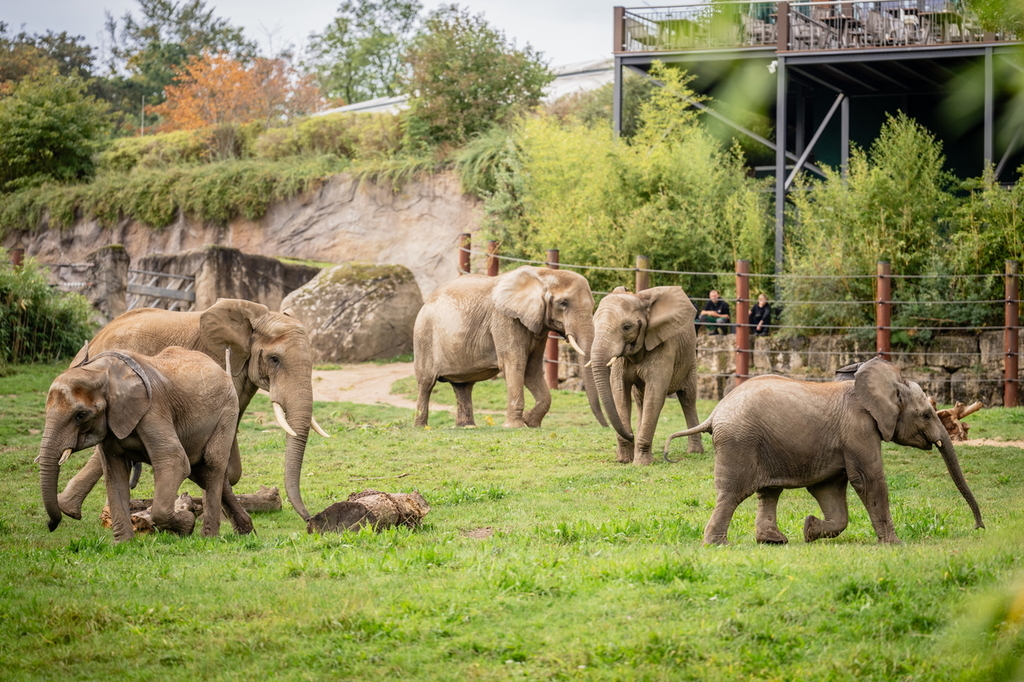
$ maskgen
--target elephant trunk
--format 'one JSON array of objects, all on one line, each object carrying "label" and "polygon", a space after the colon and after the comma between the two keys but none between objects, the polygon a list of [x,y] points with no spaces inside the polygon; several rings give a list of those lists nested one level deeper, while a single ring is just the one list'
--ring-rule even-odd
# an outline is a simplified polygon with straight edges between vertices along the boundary
[{"label": "elephant trunk", "polygon": [[633,435],[628,426],[623,424],[616,407],[610,383],[611,368],[608,363],[610,358],[621,362],[617,355],[611,355],[606,345],[595,339],[591,354],[591,367],[596,389],[609,421],[619,436],[631,442],[633,441]]},{"label": "elephant trunk", "polygon": [[601,409],[600,401],[594,381],[592,367],[589,362],[595,335],[593,319],[588,315],[570,321],[566,326],[565,336],[572,339],[571,343],[577,350],[582,352],[579,358],[580,363],[584,365],[582,374],[584,382],[584,386],[590,408],[596,419],[603,428],[608,426]]},{"label": "elephant trunk", "polygon": [[985,528],[979,506],[966,481],[950,438],[947,436],[936,443],[946,465],[948,471],[959,492],[967,502],[973,513],[976,525],[975,529]]},{"label": "elephant trunk", "polygon": [[43,435],[37,460],[40,467],[40,479],[41,493],[45,509],[49,517],[48,527],[51,532],[56,529],[62,519],[62,513],[58,505],[57,496],[57,487],[60,469],[60,462],[62,455],[62,450],[66,452],[66,448],[61,447],[58,440],[48,433]]},{"label": "elephant trunk", "polygon": [[284,465],[285,491],[292,506],[303,519],[308,521],[310,515],[301,497],[300,482],[305,449],[312,419],[312,392],[311,387],[307,390],[289,390],[286,397],[278,398],[274,395],[278,392],[272,390],[271,400],[276,405],[280,405],[283,412],[283,416],[294,435],[290,432],[286,437],[286,448]]}]

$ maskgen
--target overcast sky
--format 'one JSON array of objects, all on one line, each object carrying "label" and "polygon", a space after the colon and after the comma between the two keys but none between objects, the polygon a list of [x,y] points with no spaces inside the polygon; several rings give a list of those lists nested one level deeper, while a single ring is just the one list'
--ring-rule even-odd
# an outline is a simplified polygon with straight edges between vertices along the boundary
[{"label": "overcast sky", "polygon": [[[553,66],[611,56],[613,7],[618,4],[632,6],[636,4],[601,0],[465,0],[456,3],[476,14],[483,13],[489,24],[501,30],[521,48],[527,44],[542,52],[546,61]],[[335,0],[207,0],[206,7],[215,9],[215,15],[229,20],[231,24],[242,27],[248,37],[273,50],[292,45],[301,48],[310,32],[321,32],[335,15],[339,3]],[[23,27],[28,33],[43,33],[50,30],[84,36],[89,44],[100,48],[106,10],[119,19],[127,10],[139,15],[136,0],[0,0],[0,18],[16,33]],[[420,0],[427,10],[442,4],[431,0]]]}]

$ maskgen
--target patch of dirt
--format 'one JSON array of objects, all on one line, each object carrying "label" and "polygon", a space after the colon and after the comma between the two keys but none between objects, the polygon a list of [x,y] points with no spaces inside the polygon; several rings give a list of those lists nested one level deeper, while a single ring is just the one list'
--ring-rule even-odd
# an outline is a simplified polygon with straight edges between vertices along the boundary
[{"label": "patch of dirt", "polygon": [[481,527],[479,528],[463,530],[460,533],[465,537],[475,539],[484,539],[494,535],[494,529],[491,527]]},{"label": "patch of dirt", "polygon": [[[416,409],[416,402],[390,392],[392,384],[401,379],[414,376],[413,362],[384,364],[364,363],[345,365],[335,370],[314,370],[312,376],[312,386],[315,401],[342,401],[373,405],[382,404],[411,409]],[[431,402],[430,410],[452,410],[452,406]]]},{"label": "patch of dirt", "polygon": [[971,446],[985,446],[1008,447],[1013,447],[1024,448],[1024,441],[1017,440],[1011,441],[996,440],[983,438],[971,439],[963,441],[954,442],[954,446],[964,445]]}]

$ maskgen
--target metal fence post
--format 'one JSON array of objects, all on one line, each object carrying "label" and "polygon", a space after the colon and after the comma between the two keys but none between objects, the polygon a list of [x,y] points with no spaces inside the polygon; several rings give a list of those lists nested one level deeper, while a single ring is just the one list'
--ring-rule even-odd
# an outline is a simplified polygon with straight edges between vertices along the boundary
[{"label": "metal fence post", "polygon": [[887,261],[879,261],[877,265],[876,330],[876,343],[878,356],[885,360],[890,360],[891,354],[891,264]]},{"label": "metal fence post", "polygon": [[[546,342],[545,353],[545,376],[547,384],[550,389],[557,389],[558,385],[559,335],[550,331]],[[559,249],[549,249],[547,252],[547,259],[546,266],[553,269],[559,269]]]},{"label": "metal fence post", "polygon": [[750,262],[746,260],[736,260],[736,286],[737,292],[736,315],[736,353],[735,360],[737,385],[749,377],[749,368],[751,352],[751,345],[749,319],[749,284]]},{"label": "metal fence post", "polygon": [[1016,407],[1018,403],[1019,337],[1018,331],[1019,323],[1019,262],[1008,259],[1005,263],[1005,291],[1006,299],[1004,344],[1005,348],[1004,371],[1004,407]]},{"label": "metal fence post", "polygon": [[459,261],[459,275],[471,273],[470,267],[471,234],[462,232],[459,236],[459,245],[458,249]]},{"label": "metal fence post", "polygon": [[650,288],[650,257],[643,255],[636,255],[636,262],[635,285],[635,291],[639,292]]},{"label": "metal fence post", "polygon": [[489,240],[487,248],[488,257],[487,266],[487,276],[494,277],[499,274],[498,242],[495,240]]}]

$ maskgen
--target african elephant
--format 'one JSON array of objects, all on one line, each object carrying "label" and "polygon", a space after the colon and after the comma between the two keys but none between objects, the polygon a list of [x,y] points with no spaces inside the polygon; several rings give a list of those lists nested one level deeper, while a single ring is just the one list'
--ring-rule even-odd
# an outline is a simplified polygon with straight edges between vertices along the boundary
[{"label": "african elephant", "polygon": [[[472,390],[475,383],[489,379],[503,371],[507,386],[508,402],[504,427],[539,426],[551,403],[550,392],[544,380],[544,351],[549,329],[563,334],[582,356],[588,352],[593,338],[593,298],[587,279],[574,272],[538,267],[524,266],[495,277],[466,275],[440,287],[429,297],[418,314],[414,329],[414,363],[418,386],[416,426],[427,426],[429,412],[429,398],[437,381],[451,383],[457,399],[457,425],[473,426]],[[589,369],[583,375],[592,411],[604,425]],[[524,384],[534,396],[535,406],[524,415]]]},{"label": "african elephant", "polygon": [[673,438],[710,431],[714,440],[716,505],[703,535],[705,544],[725,544],[730,521],[738,503],[757,492],[756,541],[780,544],[789,541],[777,528],[776,507],[782,489],[805,487],[816,498],[825,519],[807,516],[804,525],[804,541],[837,537],[848,525],[847,482],[852,484],[866,508],[879,542],[898,543],[890,508],[881,454],[882,440],[927,450],[935,443],[954,482],[974,514],[976,528],[984,528],[979,507],[966,482],[951,441],[927,397],[918,384],[904,380],[898,367],[877,357],[861,365],[852,381],[822,383],[799,381],[778,376],[757,377],[744,382],[727,394],[702,425],[670,435],[665,445],[666,454]]},{"label": "african elephant", "polygon": [[51,383],[46,402],[46,420],[39,453],[42,498],[49,517],[48,527],[52,532],[63,518],[56,499],[59,468],[73,452],[99,445],[115,541],[130,540],[134,534],[129,513],[128,461],[140,461],[152,464],[155,484],[151,519],[157,528],[184,535],[192,533],[196,520],[191,512],[173,509],[179,486],[187,476],[204,489],[203,536],[218,535],[222,503],[238,533],[252,533],[252,521],[236,499],[226,475],[238,417],[237,397],[231,377],[214,361],[202,353],[171,346],[152,358],[127,351],[105,351],[63,372]]},{"label": "african elephant", "polygon": [[[285,458],[285,489],[292,506],[306,521],[310,516],[300,494],[300,475],[308,433],[311,427],[322,435],[327,436],[312,418],[312,353],[306,330],[299,322],[283,314],[272,312],[264,305],[237,299],[222,299],[202,312],[173,312],[157,309],[137,309],[118,316],[99,332],[76,357],[72,364],[79,363],[87,352],[121,349],[151,356],[172,345],[203,352],[223,366],[229,354],[240,417],[259,388],[268,391],[278,420],[287,434]],[[57,497],[60,509],[69,516],[80,520],[82,502],[102,475],[100,456],[97,452]],[[230,485],[236,484],[241,475],[241,460],[236,438],[232,441],[228,473]]]},{"label": "african elephant", "polygon": [[[696,407],[696,334],[694,324],[696,309],[679,286],[659,286],[633,294],[621,286],[602,299],[594,316],[595,334],[591,355],[594,377],[600,399],[617,434],[617,458],[619,462],[647,465],[652,463],[651,447],[657,423],[667,395],[674,393],[678,398],[688,425],[695,426],[698,422]],[[635,437],[631,430],[632,398],[634,394],[638,407],[638,427]],[[698,435],[690,440],[690,452],[703,452],[703,446]]]}]

